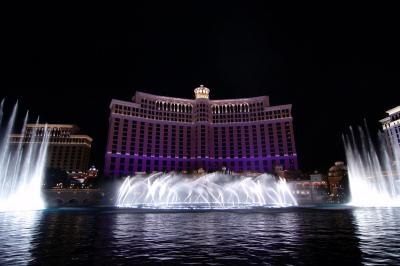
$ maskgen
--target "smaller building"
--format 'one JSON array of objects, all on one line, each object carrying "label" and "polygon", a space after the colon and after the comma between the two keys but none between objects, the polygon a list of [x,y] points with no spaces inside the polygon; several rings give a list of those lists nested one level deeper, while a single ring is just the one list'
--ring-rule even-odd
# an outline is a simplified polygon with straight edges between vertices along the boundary
[{"label": "smaller building", "polygon": [[90,178],[94,178],[98,176],[98,172],[99,172],[97,168],[96,168],[93,164],[86,173],[87,173],[87,177]]},{"label": "smaller building", "polygon": [[328,185],[325,176],[316,171],[308,177],[310,179],[302,180],[292,180],[288,182],[289,187],[290,187],[292,192],[299,204],[310,204],[323,203],[327,202],[329,193],[328,192]]},{"label": "smaller building", "polygon": [[326,181],[326,177],[322,174],[317,171],[313,171],[315,172],[312,174],[310,174],[310,181],[316,182],[325,181]]},{"label": "smaller building", "polygon": [[389,116],[381,120],[380,121],[382,125],[385,137],[385,140],[388,147],[389,153],[393,161],[399,161],[400,159],[400,105],[385,112],[389,115]]},{"label": "smaller building", "polygon": [[330,167],[328,173],[328,179],[330,198],[332,202],[343,202],[347,201],[348,197],[350,196],[348,180],[347,173],[347,168],[344,162],[338,161],[339,162],[335,162],[334,166]]},{"label": "smaller building", "polygon": [[10,144],[14,144],[16,145],[20,143],[27,144],[34,140],[33,136],[43,136],[46,129],[49,136],[49,142],[47,158],[47,167],[56,169],[60,169],[69,172],[84,172],[88,170],[91,148],[92,138],[86,135],[78,134],[79,130],[78,126],[67,124],[27,124],[24,134],[11,134],[10,139]]},{"label": "smaller building", "polygon": [[83,172],[73,172],[69,173],[68,177],[69,177],[70,188],[90,188],[93,186],[98,175],[98,169],[94,167],[96,166],[90,166],[92,167],[88,170]]},{"label": "smaller building", "polygon": [[296,199],[299,204],[306,204],[323,203],[327,202],[328,196],[327,189],[327,185],[326,181],[321,181],[301,180],[291,181],[288,183],[293,195]]}]

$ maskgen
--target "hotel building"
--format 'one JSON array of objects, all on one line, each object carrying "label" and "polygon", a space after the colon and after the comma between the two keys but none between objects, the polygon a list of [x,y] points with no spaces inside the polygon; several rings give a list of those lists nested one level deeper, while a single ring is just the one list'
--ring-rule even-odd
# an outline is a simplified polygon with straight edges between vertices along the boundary
[{"label": "hotel building", "polygon": [[24,134],[11,134],[10,139],[10,144],[26,143],[30,143],[32,136],[43,136],[46,126],[49,137],[49,143],[47,155],[47,167],[60,169],[69,172],[83,172],[88,170],[92,138],[86,135],[76,134],[79,132],[79,128],[75,125],[61,124],[27,124],[26,129]]},{"label": "hotel building", "polygon": [[170,171],[189,171],[202,168],[206,171],[220,170],[224,167],[229,170],[237,172],[245,171],[266,172],[273,172],[276,166],[286,169],[297,169],[297,157],[295,145],[291,112],[291,105],[270,106],[268,96],[238,99],[210,100],[209,95],[210,90],[202,85],[194,90],[195,99],[185,99],[159,96],[136,91],[131,103],[113,99],[110,105],[111,112],[109,122],[108,141],[105,158],[105,175],[115,177],[131,175],[137,172]]},{"label": "hotel building", "polygon": [[[391,156],[394,156],[396,153],[399,157],[400,155],[400,105],[385,112],[389,115],[389,116],[381,120],[380,121],[382,125],[385,136],[385,139],[389,149],[391,152]],[[399,160],[400,158],[398,158],[394,160]]]}]

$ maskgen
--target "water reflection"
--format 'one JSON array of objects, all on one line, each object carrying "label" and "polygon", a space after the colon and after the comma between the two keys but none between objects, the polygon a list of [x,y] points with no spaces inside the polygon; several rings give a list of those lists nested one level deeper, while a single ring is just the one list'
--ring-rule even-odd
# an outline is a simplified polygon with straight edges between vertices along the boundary
[{"label": "water reflection", "polygon": [[97,212],[81,210],[73,210],[69,211],[55,211],[46,212],[44,217],[37,226],[40,232],[34,240],[36,244],[31,252],[33,257],[33,262],[43,265],[78,264],[89,262],[101,262],[103,258],[107,255],[104,251],[111,250],[107,244],[111,240],[110,232],[108,229],[112,222],[109,215],[103,214]]},{"label": "water reflection", "polygon": [[25,265],[32,261],[32,256],[30,251],[34,245],[32,240],[37,236],[38,232],[36,226],[42,215],[41,211],[23,211],[21,212],[0,212],[0,255],[0,265]]},{"label": "water reflection", "polygon": [[147,214],[141,215],[125,213],[116,215],[115,225],[113,229],[114,245],[121,253],[117,254],[122,258],[127,257],[149,262],[167,261],[172,263],[181,262],[191,263],[196,262],[229,264],[241,262],[287,264],[315,263],[315,259],[322,262],[329,256],[332,262],[344,263],[359,263],[361,258],[352,217],[348,212],[316,211],[308,212],[240,213],[177,213]]},{"label": "water reflection", "polygon": [[400,208],[358,208],[353,211],[355,217],[357,228],[357,234],[360,240],[360,248],[362,252],[362,259],[365,264],[379,264],[383,265],[398,264],[400,261],[400,234],[399,230],[400,226]]},{"label": "water reflection", "polygon": [[400,209],[371,209],[366,208],[350,210],[319,210],[311,209],[271,210],[258,212],[242,211],[225,212],[137,213],[120,209],[116,210],[66,210],[35,212],[28,212],[20,215],[15,213],[0,213],[0,265],[21,264],[40,264],[44,265],[77,264],[119,265],[126,264],[162,263],[237,264],[273,264],[300,265],[317,264],[358,265],[362,263],[379,264],[398,264],[400,260],[400,233],[396,231],[400,224]]},{"label": "water reflection", "polygon": [[301,262],[307,265],[318,263],[318,264],[339,265],[359,265],[361,261],[361,256],[359,248],[359,240],[356,235],[354,224],[354,218],[351,213],[351,210],[309,210],[306,214],[298,213],[299,217],[298,222],[301,242],[299,242],[299,252],[301,255]]},{"label": "water reflection", "polygon": [[[136,259],[141,261],[156,262],[162,261],[167,262],[218,262],[225,263],[243,261],[263,262],[263,257],[271,255],[279,250],[283,253],[291,249],[291,243],[298,242],[297,235],[296,223],[290,222],[291,213],[279,213],[272,215],[241,213],[220,213],[156,213],[144,214],[120,213],[115,216],[115,223],[113,229],[113,245],[118,252],[115,256],[121,258]],[[294,262],[295,257],[285,259]],[[275,235],[275,239],[271,239],[271,235]],[[279,229],[274,226],[270,225],[279,225]]]}]

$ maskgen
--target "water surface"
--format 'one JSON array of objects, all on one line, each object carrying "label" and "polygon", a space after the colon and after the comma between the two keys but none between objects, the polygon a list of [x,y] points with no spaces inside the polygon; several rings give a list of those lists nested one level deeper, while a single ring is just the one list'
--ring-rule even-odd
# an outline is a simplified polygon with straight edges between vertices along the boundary
[{"label": "water surface", "polygon": [[293,208],[289,209],[258,211],[206,212],[138,212],[115,209],[78,209],[50,210],[30,212],[0,213],[0,265],[26,264],[59,265],[82,264],[111,265],[155,263],[174,264],[178,263],[199,264],[280,264],[295,265],[324,264],[337,265],[382,264],[400,264],[400,208],[313,209],[305,209]]}]

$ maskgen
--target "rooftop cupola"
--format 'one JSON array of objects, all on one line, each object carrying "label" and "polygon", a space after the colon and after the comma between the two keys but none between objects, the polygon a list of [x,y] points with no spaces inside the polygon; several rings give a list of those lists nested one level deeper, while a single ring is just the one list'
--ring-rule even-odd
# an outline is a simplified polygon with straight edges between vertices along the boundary
[{"label": "rooftop cupola", "polygon": [[194,91],[196,100],[197,99],[209,99],[209,94],[210,90],[206,87],[205,87],[202,85],[199,86],[201,87],[197,87]]}]

